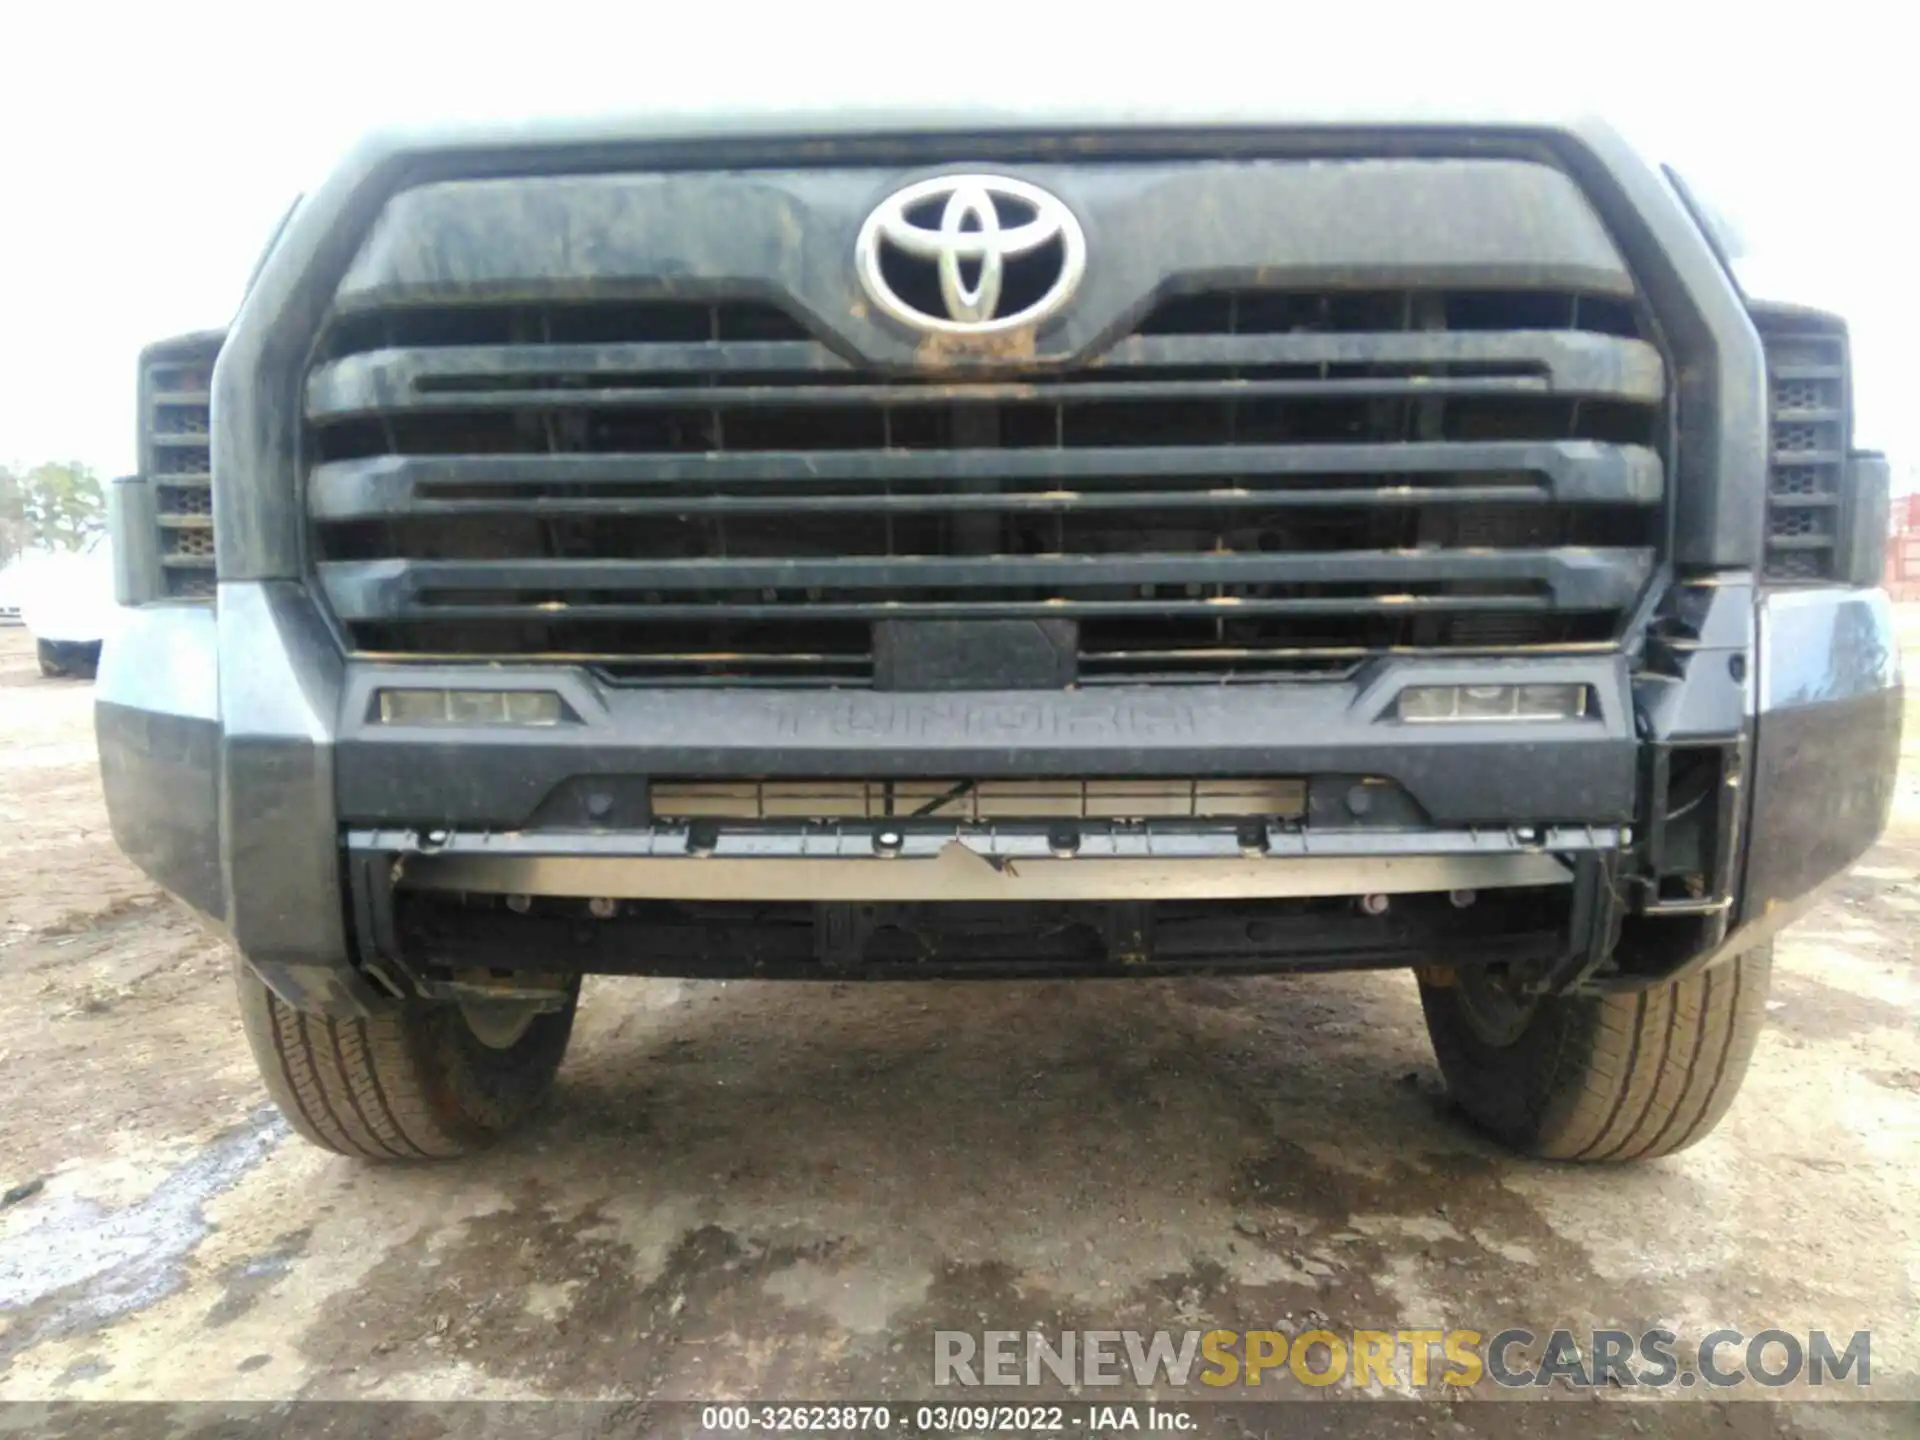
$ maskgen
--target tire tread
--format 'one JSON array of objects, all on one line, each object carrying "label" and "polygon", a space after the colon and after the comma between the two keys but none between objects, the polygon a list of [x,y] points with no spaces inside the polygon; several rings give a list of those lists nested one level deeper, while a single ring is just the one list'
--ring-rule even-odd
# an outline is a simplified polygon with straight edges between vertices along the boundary
[{"label": "tire tread", "polygon": [[1738,1090],[1764,1022],[1772,950],[1764,947],[1694,975],[1634,993],[1544,999],[1526,1034],[1505,1052],[1474,1036],[1445,988],[1423,987],[1422,996],[1436,1050],[1456,1101],[1471,1118],[1509,1143],[1541,1157],[1581,1161],[1631,1161],[1671,1154],[1700,1140],[1721,1120]]},{"label": "tire tread", "polygon": [[532,1055],[526,1066],[523,1103],[489,1104],[463,1069],[457,1048],[446,1045],[420,1006],[397,1001],[391,1010],[364,1017],[336,1018],[305,1012],[280,999],[243,961],[236,968],[243,1023],[267,1090],[295,1129],[311,1142],[346,1155],[382,1161],[451,1158],[478,1148],[516,1118],[546,1086],[565,1046],[564,1028],[550,1054]]}]

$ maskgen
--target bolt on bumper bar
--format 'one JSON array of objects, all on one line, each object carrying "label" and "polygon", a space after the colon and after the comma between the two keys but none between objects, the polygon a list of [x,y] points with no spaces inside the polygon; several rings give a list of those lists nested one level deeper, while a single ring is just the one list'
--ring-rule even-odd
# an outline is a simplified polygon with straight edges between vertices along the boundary
[{"label": "bolt on bumper bar", "polygon": [[1570,883],[1572,854],[1619,850],[1631,840],[1621,827],[1561,827],[1419,832],[1313,832],[1289,827],[1078,827],[1069,838],[1045,827],[893,826],[879,825],[734,828],[671,826],[619,832],[486,833],[355,830],[347,838],[354,855],[394,857],[393,879],[401,888],[478,893],[631,899],[872,902],[941,901],[1189,900],[1309,897],[1483,890]]}]

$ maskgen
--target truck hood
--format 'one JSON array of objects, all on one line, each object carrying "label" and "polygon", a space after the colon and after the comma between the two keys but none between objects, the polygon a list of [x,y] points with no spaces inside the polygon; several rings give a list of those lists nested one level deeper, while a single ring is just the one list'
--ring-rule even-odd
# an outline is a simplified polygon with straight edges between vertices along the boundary
[{"label": "truck hood", "polygon": [[987,135],[1006,132],[1264,128],[1589,129],[1602,123],[1582,109],[1512,99],[1444,105],[1344,98],[1223,101],[1216,98],[1114,101],[1111,83],[1090,88],[1084,99],[1061,93],[1046,101],[1011,105],[942,97],[918,83],[892,98],[878,93],[854,102],[779,103],[761,99],[721,105],[682,104],[624,110],[559,111],[533,118],[453,117],[377,130],[362,144],[377,150],[402,150],[561,146],[595,143],[814,136],[824,138],[913,134]]}]

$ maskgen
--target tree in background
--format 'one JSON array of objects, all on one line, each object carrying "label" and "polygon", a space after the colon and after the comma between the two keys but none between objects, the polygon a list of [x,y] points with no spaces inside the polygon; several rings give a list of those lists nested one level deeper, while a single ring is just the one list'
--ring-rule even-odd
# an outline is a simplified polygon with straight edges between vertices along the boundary
[{"label": "tree in background", "polygon": [[75,550],[105,525],[105,496],[100,482],[93,469],[77,462],[46,462],[22,473],[0,465],[0,565],[29,549]]},{"label": "tree in background", "polygon": [[31,545],[32,533],[26,514],[25,487],[23,481],[8,468],[0,465],[0,568],[6,565]]}]

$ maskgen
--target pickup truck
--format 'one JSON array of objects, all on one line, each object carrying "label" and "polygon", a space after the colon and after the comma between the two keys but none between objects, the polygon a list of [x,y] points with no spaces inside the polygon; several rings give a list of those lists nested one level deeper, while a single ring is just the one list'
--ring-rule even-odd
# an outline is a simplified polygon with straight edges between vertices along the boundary
[{"label": "pickup truck", "polygon": [[116,631],[119,616],[115,603],[115,582],[112,546],[104,534],[94,534],[78,551],[36,552],[21,558],[9,571],[9,595],[19,623],[24,625],[34,641],[37,664],[43,677],[87,679],[94,677],[104,642]]},{"label": "pickup truck", "polygon": [[583,974],[845,979],[1159,976],[1383,967],[1413,971],[1442,1073],[1464,1115],[1525,1154],[1604,1162],[1665,1155],[1706,1135],[1734,1100],[1765,1013],[1772,938],[1878,836],[1894,782],[1902,690],[1880,571],[1887,465],[1853,446],[1847,326],[1821,308],[1743,292],[1715,226],[1681,180],[1588,118],[1218,113],[821,112],[416,130],[369,139],[290,214],[229,330],[158,343],[141,360],[142,469],[112,491],[124,630],[98,677],[97,730],[113,830],[130,857],[232,936],[244,1023],[269,1091],[316,1143],[377,1160],[456,1155],[498,1136],[541,1100],[563,1059]]}]

